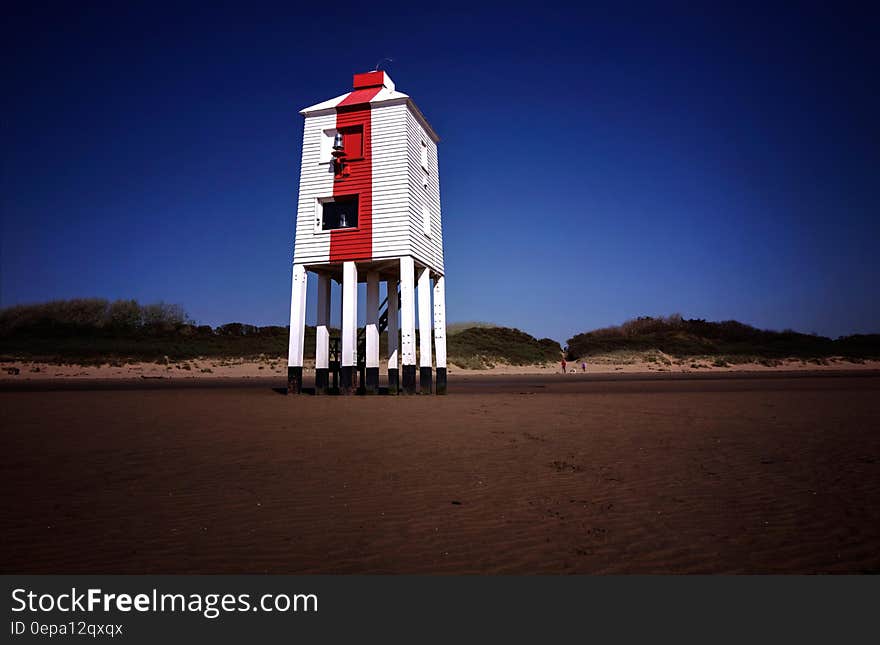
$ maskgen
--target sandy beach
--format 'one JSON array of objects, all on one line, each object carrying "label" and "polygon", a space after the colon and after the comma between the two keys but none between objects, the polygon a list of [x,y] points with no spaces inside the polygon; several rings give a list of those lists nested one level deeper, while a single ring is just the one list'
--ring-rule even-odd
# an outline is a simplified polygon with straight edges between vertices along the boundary
[{"label": "sandy beach", "polygon": [[[230,378],[262,378],[287,375],[287,357],[261,357],[256,359],[228,358],[203,358],[186,361],[105,363],[98,365],[62,364],[37,361],[0,361],[0,383],[7,381],[71,379],[195,379]],[[817,361],[790,359],[762,363],[756,362],[725,364],[715,357],[677,359],[659,352],[652,352],[648,361],[643,355],[622,360],[616,356],[603,356],[588,360],[584,369],[581,362],[567,362],[565,373],[598,375],[619,373],[628,374],[659,373],[756,372],[762,373],[783,372],[880,371],[880,361],[867,360],[856,362],[839,357]],[[561,363],[530,365],[496,364],[488,369],[465,369],[451,362],[448,369],[449,375],[474,376],[542,375],[563,373]],[[314,375],[314,360],[306,360],[304,366],[305,376]]]},{"label": "sandy beach", "polygon": [[880,571],[880,375],[811,372],[799,374],[623,375],[570,377],[561,375],[451,378],[448,397],[291,397],[278,394],[284,379],[157,381],[64,381],[0,386],[5,464],[1,483],[8,496],[0,522],[5,544],[0,560],[1,572],[68,573],[852,573]]}]

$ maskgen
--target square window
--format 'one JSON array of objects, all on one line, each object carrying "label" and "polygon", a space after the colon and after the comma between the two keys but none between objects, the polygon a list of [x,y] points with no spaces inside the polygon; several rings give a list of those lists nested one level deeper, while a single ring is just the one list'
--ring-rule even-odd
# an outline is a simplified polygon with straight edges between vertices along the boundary
[{"label": "square window", "polygon": [[428,148],[426,142],[422,141],[421,144],[421,166],[427,173],[429,169],[428,154]]},{"label": "square window", "polygon": [[345,154],[345,159],[349,161],[353,160],[362,159],[364,155],[363,140],[363,126],[354,126],[339,129],[343,136],[343,143]]},{"label": "square window", "polygon": [[332,230],[352,228],[357,228],[358,224],[358,210],[359,202],[357,194],[349,196],[340,196],[320,201],[321,217],[320,215],[321,230]]}]

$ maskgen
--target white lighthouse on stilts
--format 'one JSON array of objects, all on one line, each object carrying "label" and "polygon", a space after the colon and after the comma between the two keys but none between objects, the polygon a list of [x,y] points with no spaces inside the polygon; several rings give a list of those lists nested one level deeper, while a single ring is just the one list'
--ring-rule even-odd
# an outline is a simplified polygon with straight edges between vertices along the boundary
[{"label": "white lighthouse on stilts", "polygon": [[[356,382],[360,391],[370,394],[380,391],[380,335],[388,331],[387,380],[389,393],[416,393],[416,314],[419,322],[419,390],[424,393],[446,394],[446,339],[445,290],[437,147],[438,137],[409,96],[397,91],[385,71],[356,74],[351,92],[300,111],[305,120],[293,267],[288,374],[288,392],[301,393],[303,385],[304,337],[307,272],[317,273],[316,351],[315,391],[319,394],[331,391],[331,375],[341,393],[352,393]],[[331,279],[341,284],[341,338],[330,338]],[[364,334],[358,334],[358,282],[366,282]],[[387,298],[380,303],[380,282],[387,282]],[[415,288],[419,290],[417,313]]]}]

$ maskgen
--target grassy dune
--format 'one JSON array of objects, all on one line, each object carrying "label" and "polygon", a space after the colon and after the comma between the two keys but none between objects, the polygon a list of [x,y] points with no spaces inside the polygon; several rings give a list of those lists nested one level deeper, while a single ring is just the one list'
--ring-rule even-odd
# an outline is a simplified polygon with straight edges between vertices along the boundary
[{"label": "grassy dune", "polygon": [[[269,356],[286,356],[289,333],[287,326],[257,326],[240,323],[231,323],[217,327],[196,324],[189,320],[181,306],[164,304],[142,305],[134,301],[109,302],[101,299],[78,299],[12,307],[0,311],[0,360],[40,360],[48,362],[86,364],[133,361],[177,362],[198,358],[255,358]],[[518,330],[494,326],[490,323],[475,322],[449,325],[448,359],[459,366],[477,369],[500,363],[523,365],[558,360],[562,350],[557,342],[550,339],[539,340]],[[305,326],[305,356],[313,356],[315,349],[315,326]],[[387,333],[380,336],[380,352],[387,353]],[[331,330],[331,335],[338,335],[340,330]]]},{"label": "grassy dune", "polygon": [[703,357],[711,356],[719,363],[760,363],[769,364],[785,358],[796,358],[806,360],[820,360],[832,357],[840,357],[856,360],[877,359],[880,355],[880,335],[854,335],[835,339],[788,330],[780,331],[761,330],[737,321],[710,322],[700,319],[683,319],[679,314],[667,317],[645,317],[627,321],[621,325],[580,333],[567,341],[567,357],[571,360],[600,357],[618,357],[622,359],[634,354],[655,355],[662,354],[678,358]]},{"label": "grassy dune", "polygon": [[559,361],[562,349],[557,341],[548,338],[538,339],[517,329],[501,327],[470,327],[448,336],[448,354],[450,362],[465,368],[478,369],[492,366],[497,363],[504,363],[512,365],[531,365]]},{"label": "grassy dune", "polygon": [[[54,363],[96,364],[110,362],[143,361],[164,363],[203,358],[237,358],[284,357],[288,347],[288,327],[233,323],[215,327],[194,324],[179,305],[158,304],[142,305],[134,301],[109,301],[98,299],[78,299],[12,307],[0,310],[0,360],[37,360]],[[680,363],[692,360],[719,366],[735,363],[759,363],[771,366],[788,357],[819,362],[838,356],[855,362],[880,359],[880,335],[857,335],[834,339],[791,331],[764,331],[736,321],[710,322],[673,316],[658,318],[638,318],[616,326],[581,333],[568,340],[566,354],[568,360],[623,364],[637,362]],[[556,363],[563,354],[558,342],[548,338],[538,339],[517,329],[502,327],[484,322],[450,323],[448,330],[448,357],[451,364],[470,369],[489,368],[499,364],[524,365]],[[305,356],[314,356],[315,327],[305,327]],[[380,335],[380,352],[387,353],[387,334]]]}]

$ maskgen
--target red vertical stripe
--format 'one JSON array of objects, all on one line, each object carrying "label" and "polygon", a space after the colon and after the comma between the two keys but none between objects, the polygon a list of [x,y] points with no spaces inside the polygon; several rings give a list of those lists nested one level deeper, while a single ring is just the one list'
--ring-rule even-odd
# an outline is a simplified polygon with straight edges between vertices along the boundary
[{"label": "red vertical stripe", "polygon": [[367,260],[372,258],[372,174],[371,113],[369,101],[382,89],[382,87],[352,91],[337,107],[337,129],[355,126],[361,126],[363,133],[363,159],[351,162],[348,166],[349,172],[347,176],[334,179],[333,196],[358,195],[358,226],[356,230],[331,230],[330,249],[330,261]]}]

